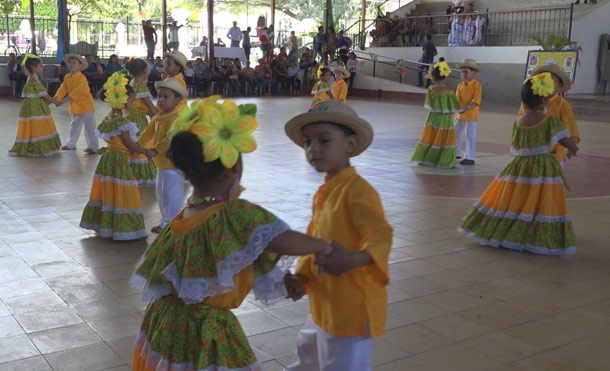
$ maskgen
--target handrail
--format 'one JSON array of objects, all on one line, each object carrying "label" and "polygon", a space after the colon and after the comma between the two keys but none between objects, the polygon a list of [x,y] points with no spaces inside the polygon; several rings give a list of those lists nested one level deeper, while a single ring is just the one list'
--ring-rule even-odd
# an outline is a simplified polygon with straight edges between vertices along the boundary
[{"label": "handrail", "polygon": [[[389,56],[381,55],[373,53],[367,53],[359,51],[354,51],[357,58],[362,60],[369,61],[373,62],[373,77],[377,76],[376,75],[376,63],[382,63],[380,64],[399,66],[411,70],[418,71],[420,70],[419,66],[432,66],[436,63],[426,63]],[[459,77],[453,75],[454,72],[460,73],[461,71],[450,67],[453,74],[448,77],[458,79]],[[392,63],[384,61],[379,61],[377,60],[379,57],[391,60],[397,63]],[[406,66],[402,65],[403,62],[412,64],[417,66],[415,67]],[[370,58],[363,58],[359,53],[364,55],[368,55]],[[402,82],[402,76],[399,77],[399,82]]]}]

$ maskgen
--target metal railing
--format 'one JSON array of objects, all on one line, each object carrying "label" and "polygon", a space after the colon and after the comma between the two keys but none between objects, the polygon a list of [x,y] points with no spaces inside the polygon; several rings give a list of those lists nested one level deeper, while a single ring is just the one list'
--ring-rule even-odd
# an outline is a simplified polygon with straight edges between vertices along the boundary
[{"label": "metal railing", "polygon": [[[407,70],[416,71],[420,71],[422,66],[432,66],[433,64],[422,63],[422,62],[389,56],[381,55],[373,53],[368,53],[355,50],[356,58],[363,61],[372,62],[372,76],[376,78],[377,70],[377,65],[385,65],[394,67],[395,71],[394,71],[398,78],[398,82],[402,84],[402,80],[405,75]],[[460,79],[460,70],[451,68],[452,73],[448,78],[456,79]]]},{"label": "metal railing", "polygon": [[530,45],[534,42],[533,37],[544,39],[552,35],[565,37],[571,40],[571,32],[573,16],[573,4],[568,6],[558,7],[534,8],[519,10],[488,10],[478,13],[452,15],[437,13],[398,18],[402,26],[400,31],[391,44],[389,39],[394,37],[389,27],[384,31],[384,18],[369,19],[365,20],[365,28],[361,27],[360,20],[351,26],[347,33],[354,43],[362,47],[375,46],[419,46],[423,44],[425,34],[431,34],[433,42],[438,46],[447,46],[452,23],[457,22],[463,25],[469,16],[473,22],[477,16],[483,22],[480,41],[459,46],[472,45],[495,46]]},{"label": "metal railing", "polygon": [[[70,21],[70,44],[73,46],[79,42],[97,46],[95,54],[102,58],[107,58],[113,54],[123,57],[147,55],[141,21],[128,17],[121,20],[103,20],[81,19],[75,18]],[[10,52],[25,53],[31,43],[31,34],[28,16],[16,15],[6,15],[0,22],[0,53],[8,54]],[[37,16],[35,17],[37,54],[51,57],[57,53],[57,19],[52,17]],[[199,46],[203,36],[208,36],[208,29],[196,23],[188,23],[179,31],[180,39],[180,49],[188,58],[191,54],[190,49],[194,46]],[[280,30],[275,31],[275,46],[289,46],[290,30]],[[153,21],[152,25],[157,31],[158,42],[156,46],[155,55],[162,55],[162,23]],[[229,41],[226,37],[229,27],[215,27],[215,39],[220,38],[229,46]],[[295,35],[299,38],[301,46],[310,44],[313,40],[310,33],[299,32]],[[253,28],[250,36],[253,54],[259,44],[256,28]],[[72,51],[82,53],[88,53],[96,48],[91,47]]]}]

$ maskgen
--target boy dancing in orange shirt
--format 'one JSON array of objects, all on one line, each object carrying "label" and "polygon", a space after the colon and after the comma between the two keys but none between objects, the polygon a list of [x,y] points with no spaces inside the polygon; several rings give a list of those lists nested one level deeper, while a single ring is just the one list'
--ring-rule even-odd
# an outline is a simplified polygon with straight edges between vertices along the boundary
[{"label": "boy dancing in orange shirt", "polygon": [[465,112],[456,114],[455,120],[455,124],[457,140],[457,159],[462,158],[462,147],[466,134],[466,149],[464,158],[459,164],[466,165],[474,165],[476,152],[476,133],[479,109],[481,103],[482,89],[480,82],[475,79],[475,74],[481,71],[474,59],[466,59],[457,67],[461,70],[462,76],[462,81],[458,86],[456,95],[464,111]]},{"label": "boy dancing in orange shirt", "polygon": [[[310,315],[299,334],[296,354],[293,364],[285,369],[289,371],[342,370],[358,371],[371,370],[371,337],[384,334],[387,308],[388,259],[392,238],[392,229],[386,221],[380,199],[374,188],[356,173],[355,169],[350,166],[350,159],[364,151],[372,141],[373,131],[369,123],[360,118],[350,107],[336,100],[320,102],[311,111],[292,118],[285,126],[286,133],[295,143],[305,149],[308,162],[318,171],[327,174],[326,180],[315,195],[313,202],[313,215],[307,233],[327,241],[334,240],[332,253],[324,257],[305,256],[300,258],[294,275],[289,274],[284,278],[289,295],[294,301],[304,295],[306,285],[308,289],[310,308]],[[321,270],[331,274],[320,274]]]}]

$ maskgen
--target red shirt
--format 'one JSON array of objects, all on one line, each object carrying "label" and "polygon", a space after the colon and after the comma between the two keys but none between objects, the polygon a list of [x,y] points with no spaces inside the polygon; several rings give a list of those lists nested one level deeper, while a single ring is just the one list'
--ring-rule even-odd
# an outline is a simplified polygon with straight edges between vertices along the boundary
[{"label": "red shirt", "polygon": [[156,30],[152,27],[147,26],[143,26],[144,38],[146,40],[151,40],[155,41],[156,38],[153,35],[157,36],[156,35]]}]

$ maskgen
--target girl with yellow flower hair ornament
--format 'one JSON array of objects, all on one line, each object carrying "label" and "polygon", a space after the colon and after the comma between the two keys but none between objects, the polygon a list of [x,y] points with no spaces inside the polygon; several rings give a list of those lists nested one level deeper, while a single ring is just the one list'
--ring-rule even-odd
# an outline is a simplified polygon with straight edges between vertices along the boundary
[{"label": "girl with yellow flower hair ornament", "polygon": [[96,132],[99,138],[106,141],[108,145],[101,157],[94,175],[89,201],[84,209],[80,223],[80,227],[95,231],[99,236],[116,240],[133,240],[146,238],[143,214],[141,206],[138,182],[129,163],[129,156],[132,151],[152,156],[151,150],[142,147],[135,142],[138,129],[137,125],[123,117],[123,109],[129,109],[135,98],[135,92],[121,72],[116,72],[107,81],[99,97],[109,104],[112,110],[97,128]]},{"label": "girl with yellow flower hair ornament", "polygon": [[14,156],[47,157],[51,156],[59,151],[61,144],[59,136],[49,106],[50,103],[59,103],[56,99],[48,95],[46,90],[38,78],[43,75],[43,64],[41,60],[38,56],[31,54],[26,54],[23,64],[28,75],[28,79],[22,90],[22,96],[24,99],[19,112],[19,120],[15,143],[9,152],[9,155]]},{"label": "girl with yellow flower hair ornament", "polygon": [[149,247],[130,282],[135,287],[143,289],[143,299],[149,302],[136,343],[133,358],[133,369],[137,371],[164,370],[263,370],[262,365],[257,360],[237,319],[231,310],[239,307],[251,289],[255,298],[266,303],[285,298],[288,294],[283,282],[289,263],[279,258],[283,255],[329,254],[332,249],[321,240],[290,230],[286,223],[262,207],[236,197],[243,170],[242,154],[254,151],[257,145],[252,134],[258,125],[255,105],[237,105],[229,99],[220,104],[218,95],[202,101],[197,101],[183,110],[171,129],[173,134],[167,155],[176,168],[182,171],[194,189],[184,210],[174,218]]},{"label": "girl with yellow flower hair ornament", "polygon": [[514,122],[511,144],[513,152],[516,156],[493,181],[476,203],[458,231],[464,234],[483,245],[501,247],[545,255],[567,255],[575,253],[575,240],[571,221],[567,211],[565,189],[567,185],[565,176],[559,162],[551,152],[554,145],[558,143],[567,148],[569,157],[575,156],[578,150],[574,141],[569,139],[570,134],[565,125],[554,116],[547,113],[547,106],[554,91],[554,81],[549,73],[542,73],[526,80],[521,89],[521,98],[528,111]]},{"label": "girl with yellow flower hair ornament", "polygon": [[454,124],[453,115],[462,111],[462,108],[453,90],[445,84],[452,71],[448,64],[444,60],[435,64],[430,74],[433,84],[428,88],[425,101],[425,106],[430,112],[427,117],[426,122],[421,138],[417,144],[411,160],[416,161],[421,165],[426,165],[447,168],[454,168],[456,159],[456,146],[457,142]]}]

